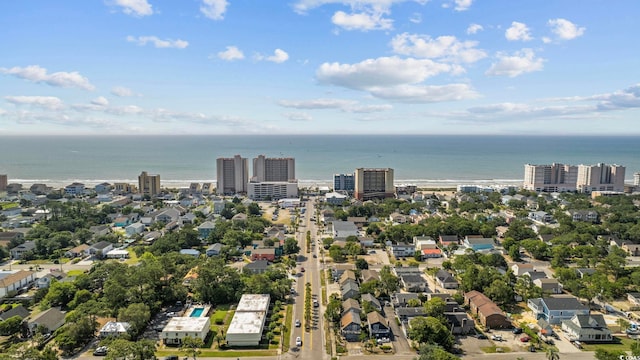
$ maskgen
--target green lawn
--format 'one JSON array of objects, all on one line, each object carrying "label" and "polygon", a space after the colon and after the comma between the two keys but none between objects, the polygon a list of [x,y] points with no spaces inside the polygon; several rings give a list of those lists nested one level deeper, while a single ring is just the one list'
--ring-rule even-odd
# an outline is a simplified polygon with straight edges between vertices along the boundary
[{"label": "green lawn", "polygon": [[213,325],[214,324],[218,325],[218,323],[223,322],[227,314],[228,310],[226,310],[216,309],[214,313],[211,317],[211,321]]},{"label": "green lawn", "polygon": [[616,341],[614,343],[602,344],[590,344],[582,343],[583,349],[586,351],[594,351],[599,348],[610,351],[612,350],[623,351],[629,351],[631,346],[636,340],[627,337],[623,337],[615,336]]},{"label": "green lawn", "polygon": [[[274,356],[277,355],[277,350],[249,350],[237,351],[231,350],[221,351],[203,350],[199,356],[200,357],[227,357],[231,358],[236,357],[236,358],[249,357],[270,356]],[[164,350],[156,352],[156,357],[161,357],[171,355],[185,356],[187,354],[177,349],[173,350]]]},{"label": "green lawn", "polygon": [[286,309],[285,322],[283,327],[284,331],[282,337],[283,348],[283,352],[287,352],[289,350],[292,327],[294,326],[293,321],[294,321],[292,313],[293,313],[293,305],[289,304],[291,305],[287,305]]},{"label": "green lawn", "polygon": [[69,270],[67,274],[67,276],[78,276],[84,273],[84,271],[82,270]]}]

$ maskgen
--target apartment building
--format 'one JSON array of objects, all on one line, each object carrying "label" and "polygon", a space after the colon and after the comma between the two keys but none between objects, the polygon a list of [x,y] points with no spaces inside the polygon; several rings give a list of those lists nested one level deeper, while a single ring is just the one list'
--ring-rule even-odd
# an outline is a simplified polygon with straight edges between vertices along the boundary
[{"label": "apartment building", "polygon": [[232,158],[218,158],[216,162],[217,168],[217,180],[216,193],[220,195],[228,194],[245,193],[247,192],[247,184],[249,181],[248,162],[248,158],[243,158],[239,155],[236,155]]},{"label": "apartment building", "polygon": [[288,182],[296,180],[295,173],[295,158],[267,158],[263,155],[259,155],[258,157],[253,159],[253,176],[251,180],[255,182]]},{"label": "apartment building", "polygon": [[596,191],[605,191],[624,192],[625,167],[623,166],[600,163],[595,165],[579,165],[578,167],[576,188],[579,192],[588,193]]},{"label": "apartment building", "polygon": [[394,197],[395,188],[393,183],[394,177],[393,169],[389,168],[357,168],[354,173],[354,180],[355,184],[354,189],[354,197],[359,200],[385,199],[384,198]]},{"label": "apartment building", "polygon": [[5,174],[0,174],[0,191],[5,191],[7,190],[8,180],[8,176]]},{"label": "apartment building", "polygon": [[140,194],[154,196],[159,194],[161,190],[160,183],[160,175],[157,174],[153,175],[148,174],[145,170],[138,176],[138,187]]},{"label": "apartment building", "polygon": [[550,165],[537,165],[525,164],[524,184],[523,185],[524,189],[539,192],[559,192],[576,191],[576,186],[578,174],[578,166],[554,163]]},{"label": "apartment building", "polygon": [[334,191],[345,191],[349,194],[353,194],[355,187],[355,181],[354,174],[334,174]]}]

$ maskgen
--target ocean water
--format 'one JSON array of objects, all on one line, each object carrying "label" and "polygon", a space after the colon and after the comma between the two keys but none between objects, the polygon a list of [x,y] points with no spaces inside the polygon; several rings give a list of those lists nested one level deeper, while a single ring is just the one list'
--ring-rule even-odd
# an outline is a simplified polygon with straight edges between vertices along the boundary
[{"label": "ocean water", "polygon": [[475,136],[446,136],[418,135],[414,136],[328,135],[302,135],[298,136],[105,136],[51,136],[22,136],[0,137],[0,174],[8,174],[9,182],[34,183],[45,183],[51,186],[63,186],[77,180],[89,185],[105,181],[122,181],[135,183],[141,171],[160,174],[163,186],[183,186],[191,182],[216,182],[215,158],[239,154],[249,159],[261,154],[271,157],[294,157],[296,161],[296,175],[302,185],[330,185],[334,173],[351,173],[357,167],[393,167],[396,183],[412,183],[422,186],[451,186],[464,183],[519,184],[523,181],[524,163],[543,164],[554,163],[583,164],[608,163],[626,166],[626,179],[631,182],[634,172],[640,171],[640,137],[597,137]]}]

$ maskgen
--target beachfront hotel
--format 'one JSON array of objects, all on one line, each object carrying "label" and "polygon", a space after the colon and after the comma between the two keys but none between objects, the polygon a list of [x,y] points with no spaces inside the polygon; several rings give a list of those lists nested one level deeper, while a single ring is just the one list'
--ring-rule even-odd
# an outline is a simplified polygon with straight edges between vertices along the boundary
[{"label": "beachfront hotel", "polygon": [[160,175],[157,174],[153,175],[148,174],[145,170],[138,176],[138,187],[140,194],[145,195],[154,196],[159,194],[161,189],[160,184]]},{"label": "beachfront hotel", "polygon": [[296,180],[295,173],[295,158],[267,158],[263,155],[259,155],[258,157],[253,159],[253,174],[252,181],[259,182],[287,182]]},{"label": "beachfront hotel", "polygon": [[578,166],[554,163],[550,165],[537,165],[525,164],[525,171],[523,188],[527,190],[541,192],[565,192],[576,191]]},{"label": "beachfront hotel", "polygon": [[334,191],[346,191],[349,195],[353,194],[355,187],[355,181],[354,174],[334,174]]},{"label": "beachfront hotel", "polygon": [[248,158],[243,158],[239,155],[236,155],[232,158],[219,158],[216,160],[217,180],[216,193],[220,195],[227,195],[247,192],[247,184],[249,181],[248,162]]},{"label": "beachfront hotel", "polygon": [[577,182],[576,187],[579,192],[588,193],[599,191],[603,191],[624,192],[625,169],[627,169],[623,166],[600,163],[595,165],[578,165]]},{"label": "beachfront hotel", "polygon": [[379,199],[394,197],[394,176],[393,169],[389,168],[357,168],[354,173],[354,196],[356,199],[366,201],[366,200]]},{"label": "beachfront hotel", "polygon": [[576,165],[557,164],[556,163],[549,165],[536,165],[526,164],[525,169],[523,189],[541,192],[567,192],[576,191],[586,193],[590,193],[596,191],[611,191],[620,192],[624,191],[625,166],[609,165],[602,163],[594,165]]}]

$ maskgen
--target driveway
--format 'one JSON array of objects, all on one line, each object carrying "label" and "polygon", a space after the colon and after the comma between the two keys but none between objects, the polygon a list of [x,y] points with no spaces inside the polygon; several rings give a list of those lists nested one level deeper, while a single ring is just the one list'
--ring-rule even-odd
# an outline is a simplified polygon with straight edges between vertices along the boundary
[{"label": "driveway", "polygon": [[410,346],[408,341],[399,325],[397,324],[393,307],[389,305],[384,307],[385,316],[391,328],[392,332],[392,344],[397,354],[410,354],[414,353]]}]

